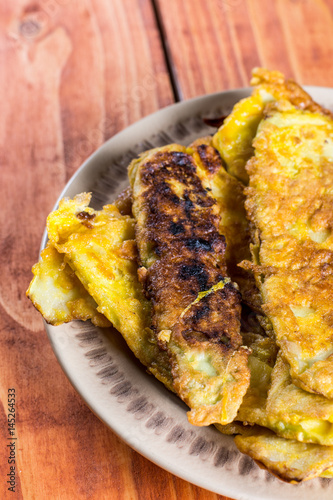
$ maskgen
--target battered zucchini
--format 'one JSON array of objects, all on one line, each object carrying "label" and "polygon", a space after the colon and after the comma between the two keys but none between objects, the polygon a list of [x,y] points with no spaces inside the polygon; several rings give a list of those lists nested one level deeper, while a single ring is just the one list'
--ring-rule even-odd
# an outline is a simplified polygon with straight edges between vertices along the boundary
[{"label": "battered zucchini", "polygon": [[274,344],[268,346],[272,339],[262,338],[257,340],[257,347],[260,347],[261,355],[256,352],[253,342],[248,345],[254,352],[250,355],[249,362],[251,370],[251,379],[250,386],[244,398],[236,418],[240,422],[244,422],[252,425],[256,424],[270,429],[278,435],[287,439],[295,439],[302,442],[313,443],[328,446],[333,446],[333,402],[320,395],[311,394],[295,386],[290,379],[289,367],[280,354],[274,367],[262,355],[266,350],[267,356],[271,356],[274,350]]},{"label": "battered zucchini", "polygon": [[209,185],[211,195],[216,200],[220,218],[219,231],[226,239],[225,260],[228,274],[239,287],[243,302],[249,305],[251,310],[262,315],[260,295],[252,272],[239,267],[240,262],[251,258],[250,245],[251,240],[248,221],[246,217],[244,185],[227,172],[222,163],[220,155],[213,145],[213,140],[211,136],[198,139],[187,148],[187,152],[192,155],[197,167],[197,172],[202,182]]},{"label": "battered zucchini", "polygon": [[224,254],[225,240],[219,233],[219,208],[210,194],[209,182],[205,183],[193,158],[182,146],[172,145],[145,153],[140,160],[135,160],[130,166],[129,174],[133,189],[133,213],[137,221],[136,238],[138,245],[141,267],[139,274],[147,295],[152,300],[153,312],[153,329],[161,347],[169,353],[175,390],[191,409],[189,419],[194,425],[208,425],[212,423],[230,423],[236,414],[249,383],[249,369],[247,365],[248,349],[242,346],[240,331],[240,294],[227,275]]},{"label": "battered zucchini", "polygon": [[256,134],[258,126],[264,116],[264,111],[267,103],[277,101],[286,100],[298,108],[325,114],[331,114],[315,103],[312,99],[298,84],[291,80],[285,78],[283,74],[277,71],[272,71],[262,68],[255,68],[252,73],[251,85],[255,87],[251,96],[240,101],[235,105],[233,111],[225,120],[223,124],[213,138],[213,144],[218,150],[226,164],[228,172],[246,185],[248,182],[248,175],[245,167],[247,162],[253,155],[253,147],[252,142]]},{"label": "battered zucchini", "polygon": [[333,287],[333,237],[332,233],[333,221],[332,211],[333,195],[332,187],[333,171],[333,121],[330,116],[296,109],[287,102],[282,102],[269,108],[260,126],[254,143],[255,157],[248,162],[247,168],[250,178],[250,184],[246,191],[247,197],[246,206],[252,229],[254,266],[252,266],[263,301],[263,308],[273,326],[277,342],[290,366],[293,383],[307,390],[333,399],[333,328],[332,309]]},{"label": "battered zucchini", "polygon": [[259,465],[283,480],[294,484],[320,476],[329,477],[333,474],[333,447],[323,446],[313,444],[301,443],[295,440],[289,440],[276,436],[272,431],[254,428],[251,436],[250,432],[244,435],[239,434],[235,438],[235,442],[239,450],[254,459]]},{"label": "battered zucchini", "polygon": [[96,326],[105,327],[110,326],[110,323],[105,316],[97,311],[97,304],[81,283],[71,268],[64,260],[64,256],[57,251],[54,247],[49,244],[42,252],[40,261],[34,265],[32,269],[34,276],[28,289],[27,294],[36,308],[43,316],[46,321],[54,326],[74,320],[86,320],[90,319]]},{"label": "battered zucchini", "polygon": [[114,205],[106,205],[102,211],[95,211],[89,207],[90,195],[85,192],[71,200],[67,199],[60,201],[59,209],[51,213],[47,220],[47,228],[50,242],[64,258],[98,306],[98,311],[104,315],[123,336],[133,352],[150,371],[170,389],[172,389],[172,379],[168,360],[164,352],[158,348],[151,330],[151,305],[145,298],[140,284],[137,278],[136,247],[134,239],[134,220],[128,216],[122,216]]}]

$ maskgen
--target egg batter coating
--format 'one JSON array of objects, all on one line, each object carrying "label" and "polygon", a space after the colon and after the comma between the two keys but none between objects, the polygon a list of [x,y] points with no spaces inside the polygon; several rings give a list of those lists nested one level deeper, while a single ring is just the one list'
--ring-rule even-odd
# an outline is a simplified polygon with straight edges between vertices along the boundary
[{"label": "egg batter coating", "polygon": [[254,143],[255,155],[247,164],[250,183],[246,191],[247,196],[246,207],[251,224],[252,237],[254,244],[252,250],[254,262],[252,266],[263,301],[263,308],[273,326],[277,344],[281,347],[283,355],[290,365],[291,375],[294,383],[305,390],[333,398],[333,227],[333,120],[329,115],[297,109],[285,100],[268,108],[265,117],[261,123]]},{"label": "egg batter coating", "polygon": [[279,437],[268,430],[261,429],[256,427],[253,431],[251,436],[249,432],[244,435],[239,434],[235,438],[235,442],[239,450],[254,459],[260,467],[266,469],[280,479],[293,484],[312,479],[319,476],[326,477],[332,477],[333,469],[333,447],[313,444],[302,443],[295,440],[290,440]]},{"label": "egg batter coating", "polygon": [[[258,337],[256,345],[252,342],[248,345],[253,351],[249,359],[249,363],[251,371],[251,382],[235,420],[252,425],[256,424],[270,429],[278,435],[287,439],[295,439],[301,442],[313,443],[328,446],[333,446],[333,402],[321,395],[307,392],[293,384],[290,376],[289,367],[280,353],[274,366],[262,355],[265,351],[269,354],[274,351],[274,345],[270,346],[271,339]],[[261,351],[255,349],[259,347]]]},{"label": "egg batter coating", "polygon": [[97,311],[97,304],[82,284],[68,264],[65,262],[63,254],[60,254],[49,242],[47,247],[42,251],[40,261],[34,265],[32,269],[34,276],[26,293],[36,308],[43,316],[46,322],[55,326],[74,320],[80,320],[85,321],[90,319],[96,326],[103,327],[107,327],[111,325],[105,316]]},{"label": "egg batter coating", "polygon": [[105,316],[122,335],[130,348],[143,364],[172,391],[172,381],[168,357],[157,345],[150,327],[151,323],[151,309],[149,301],[144,297],[142,287],[137,278],[137,251],[134,239],[135,227],[135,220],[128,216],[122,216],[115,205],[106,205],[101,211],[96,211],[89,207],[90,194],[82,193],[71,200],[66,198],[60,202],[59,208],[48,216],[47,227],[50,243],[62,256],[97,305],[97,310]]},{"label": "egg batter coating", "polygon": [[245,184],[249,181],[245,166],[247,161],[253,156],[254,152],[252,142],[256,134],[259,124],[263,118],[266,105],[271,102],[286,100],[299,109],[330,115],[330,112],[324,109],[312,100],[309,94],[300,86],[292,80],[285,78],[283,74],[277,71],[273,71],[262,68],[254,68],[252,72],[251,84],[254,88],[252,95],[237,102],[229,116],[224,121],[222,125],[213,137],[213,144],[221,155],[226,164],[227,170],[230,174],[238,179]]},{"label": "egg batter coating", "polygon": [[153,329],[160,345],[169,353],[175,390],[191,409],[188,415],[190,422],[196,425],[208,425],[212,423],[230,423],[236,414],[249,383],[249,369],[247,365],[248,349],[242,346],[242,338],[240,334],[240,295],[237,287],[228,276],[224,254],[225,250],[225,239],[219,232],[219,210],[215,200],[210,194],[209,182],[205,182],[193,158],[183,146],[171,145],[145,153],[130,165],[129,175],[133,188],[133,213],[137,221],[136,236],[139,253],[139,276],[148,297],[152,302]]},{"label": "egg batter coating", "polygon": [[187,148],[187,152],[192,155],[197,166],[198,175],[204,183],[209,184],[211,196],[216,200],[220,219],[219,226],[219,231],[225,238],[226,245],[225,252],[225,260],[228,274],[238,286],[242,297],[242,301],[250,307],[252,311],[262,318],[261,299],[252,271],[241,268],[239,264],[244,260],[251,259],[250,245],[251,241],[249,223],[246,216],[244,185],[226,171],[222,163],[220,154],[213,145],[213,137],[208,136],[196,140]]}]

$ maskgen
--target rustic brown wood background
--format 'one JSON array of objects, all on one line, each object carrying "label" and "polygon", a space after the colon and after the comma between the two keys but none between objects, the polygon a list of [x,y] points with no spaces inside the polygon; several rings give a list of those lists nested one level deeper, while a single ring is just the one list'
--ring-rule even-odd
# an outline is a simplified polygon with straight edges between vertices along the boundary
[{"label": "rustic brown wood background", "polygon": [[[1,167],[0,196],[2,207],[0,211],[1,250],[0,325],[0,498],[38,499],[187,500],[221,500],[225,498],[194,486],[160,469],[129,448],[96,418],[72,388],[54,357],[40,317],[24,296],[31,277],[30,268],[37,258],[40,241],[46,218],[65,183],[88,155],[115,133],[144,116],[175,101],[206,93],[247,85],[251,68],[258,65],[279,69],[303,84],[333,86],[333,0],[208,0],[1,0],[0,5],[0,163]],[[19,473],[16,493],[7,492],[7,389],[14,386],[17,396],[17,456]]]}]

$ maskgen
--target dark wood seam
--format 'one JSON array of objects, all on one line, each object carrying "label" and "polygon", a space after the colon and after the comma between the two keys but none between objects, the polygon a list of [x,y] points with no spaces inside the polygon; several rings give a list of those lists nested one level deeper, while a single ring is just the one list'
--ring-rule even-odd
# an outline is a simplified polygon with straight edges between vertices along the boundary
[{"label": "dark wood seam", "polygon": [[172,57],[163,20],[163,19],[159,5],[158,0],[151,0],[151,2],[155,18],[158,31],[159,31],[162,47],[164,57],[170,80],[170,82],[175,102],[179,102],[184,99],[178,79],[176,69]]}]

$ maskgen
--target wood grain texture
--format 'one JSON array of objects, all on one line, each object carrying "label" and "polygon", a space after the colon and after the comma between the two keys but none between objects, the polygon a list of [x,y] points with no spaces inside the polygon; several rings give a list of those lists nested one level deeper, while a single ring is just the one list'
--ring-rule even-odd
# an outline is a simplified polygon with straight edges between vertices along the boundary
[{"label": "wood grain texture", "polygon": [[[0,2],[0,95],[2,104],[0,126],[1,209],[0,214],[0,258],[2,278],[0,298],[0,498],[36,499],[189,500],[221,500],[225,498],[196,487],[162,470],[129,448],[94,416],[68,382],[53,354],[40,318],[24,295],[31,276],[30,269],[36,258],[46,218],[65,183],[84,160],[105,140],[141,117],[171,103],[173,95],[151,0],[17,0],[13,2]],[[161,13],[177,86],[184,98],[248,84],[250,69],[256,65],[277,68],[307,84],[332,85],[333,1],[287,0],[266,3],[259,0],[156,0]],[[8,492],[5,477],[8,472],[7,427],[7,389],[15,386],[17,393],[17,453],[18,469],[16,495]]]},{"label": "wood grain texture", "polygon": [[[160,498],[161,486],[170,499],[176,498],[185,499],[188,491],[199,499],[217,498],[176,478],[139,456],[121,441],[94,416],[68,382],[53,354],[40,318],[24,295],[31,276],[30,267],[36,259],[46,217],[67,179],[89,154],[99,146],[104,140],[140,117],[172,102],[172,94],[150,3],[146,1],[125,1],[51,0],[47,2],[37,1],[1,2],[0,7],[1,36],[0,41],[0,85],[2,112],[0,126],[1,196],[2,202],[0,235],[1,239],[0,336],[0,498],[38,499],[123,499]],[[15,494],[7,491],[6,476],[8,472],[7,425],[7,390],[15,386],[17,397],[17,485]]]},{"label": "wood grain texture", "polygon": [[333,4],[331,0],[313,2],[309,0],[278,0],[274,2],[263,2],[259,0],[213,0],[209,2],[202,0],[185,0],[181,2],[177,0],[157,0],[163,23],[181,96],[186,99],[199,95],[248,85],[251,69],[257,65],[279,70],[296,79],[302,84],[331,86],[333,80],[332,76],[333,68],[331,63],[333,56]]}]

